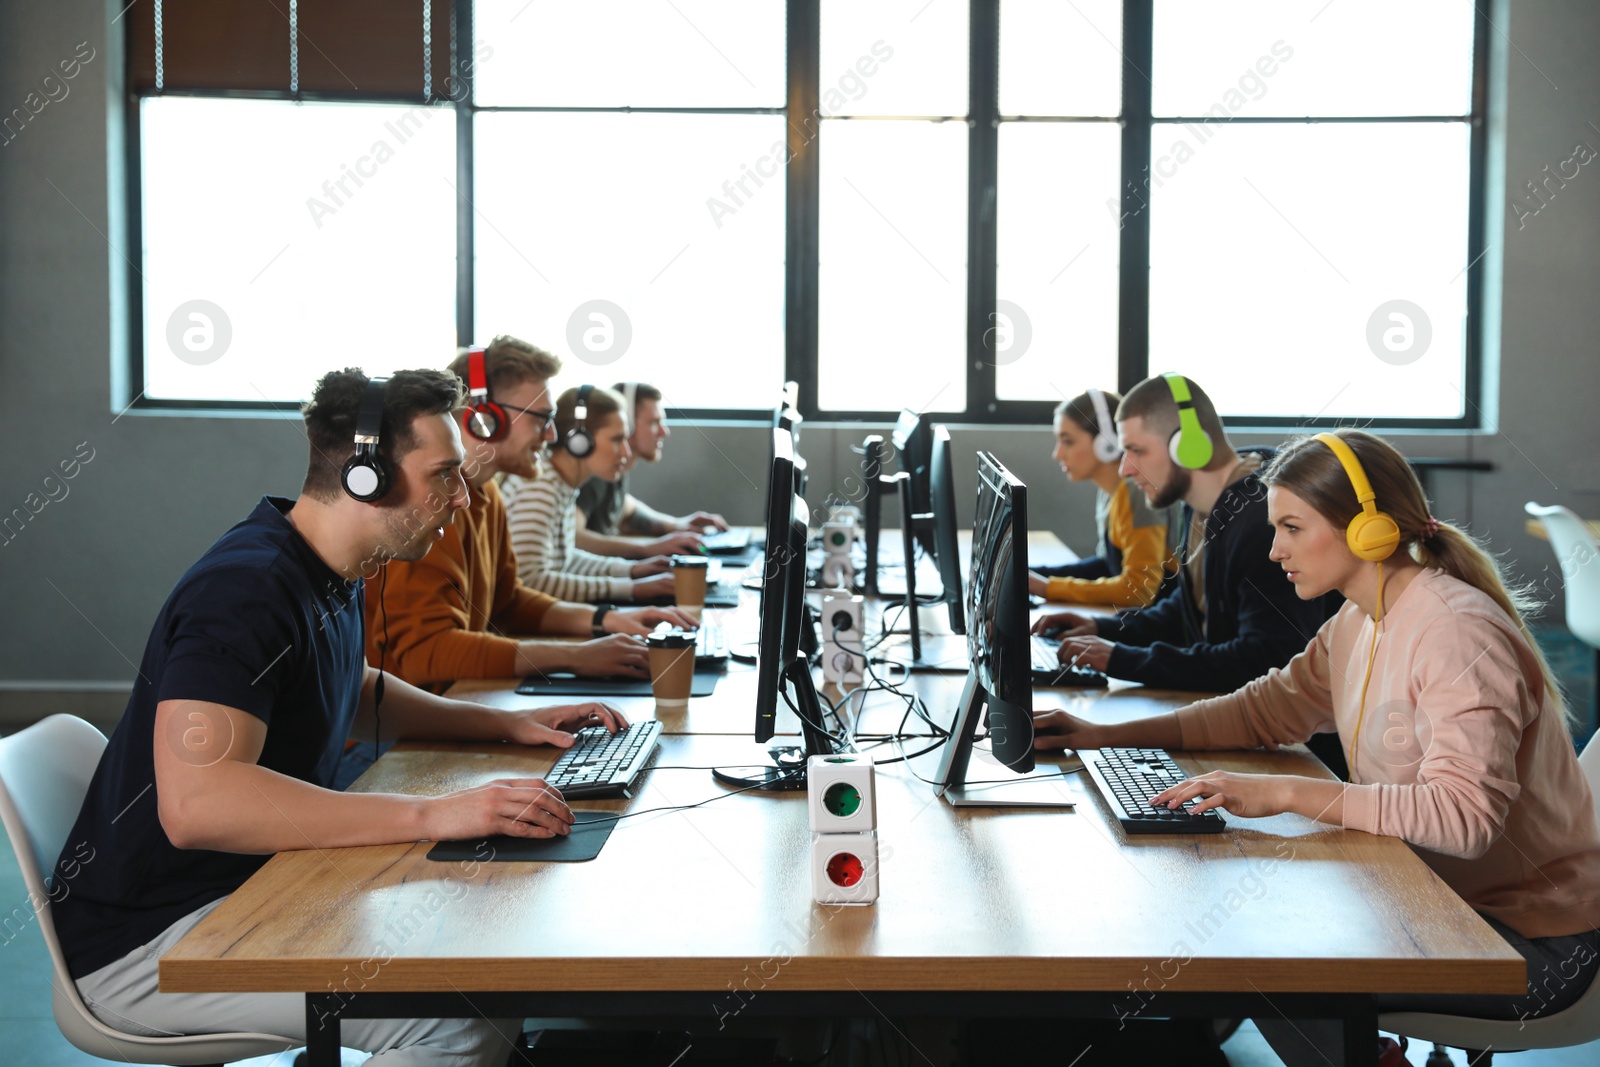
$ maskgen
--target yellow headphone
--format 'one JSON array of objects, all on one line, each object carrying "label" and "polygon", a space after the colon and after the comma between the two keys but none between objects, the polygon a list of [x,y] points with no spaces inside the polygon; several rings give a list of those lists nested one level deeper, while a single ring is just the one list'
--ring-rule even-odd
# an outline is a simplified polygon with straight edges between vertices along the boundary
[{"label": "yellow headphone", "polygon": [[1353,554],[1365,561],[1380,562],[1392,555],[1402,538],[1398,525],[1390,515],[1377,508],[1374,492],[1361,464],[1348,444],[1334,433],[1317,433],[1314,438],[1330,448],[1343,466],[1355,492],[1362,511],[1351,520],[1346,529],[1346,542]]},{"label": "yellow headphone", "polygon": [[1346,541],[1349,548],[1359,559],[1378,563],[1378,592],[1373,637],[1361,693],[1357,721],[1347,755],[1350,775],[1354,782],[1358,739],[1364,717],[1365,701],[1374,663],[1378,633],[1383,617],[1384,580],[1382,562],[1393,554],[1401,539],[1398,525],[1390,515],[1377,508],[1375,494],[1362,466],[1347,442],[1334,433],[1316,433],[1315,438],[1331,449],[1342,465],[1352,485],[1362,509],[1346,527]]}]

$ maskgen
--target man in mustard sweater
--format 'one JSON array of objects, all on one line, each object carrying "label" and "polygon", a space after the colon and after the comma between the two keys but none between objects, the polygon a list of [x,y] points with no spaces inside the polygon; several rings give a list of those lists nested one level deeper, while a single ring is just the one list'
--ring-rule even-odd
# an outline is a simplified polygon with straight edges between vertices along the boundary
[{"label": "man in mustard sweater", "polygon": [[[483,380],[484,395],[469,398],[469,404],[486,403],[499,423],[487,439],[479,436],[490,420],[472,406],[457,419],[468,457],[462,469],[469,497],[431,552],[415,562],[391,561],[366,607],[368,658],[415,685],[441,692],[459,678],[513,678],[535,672],[568,671],[587,676],[648,675],[648,658],[642,636],[660,622],[693,629],[695,621],[675,608],[612,609],[608,606],[562,602],[526,587],[518,578],[505,507],[493,477],[501,472],[536,477],[541,447],[554,436],[548,382],[561,368],[559,358],[514,337],[499,336],[482,352],[460,354],[449,369],[465,381]],[[567,643],[506,635],[577,635],[591,640]],[[481,358],[481,375],[471,364]]]}]

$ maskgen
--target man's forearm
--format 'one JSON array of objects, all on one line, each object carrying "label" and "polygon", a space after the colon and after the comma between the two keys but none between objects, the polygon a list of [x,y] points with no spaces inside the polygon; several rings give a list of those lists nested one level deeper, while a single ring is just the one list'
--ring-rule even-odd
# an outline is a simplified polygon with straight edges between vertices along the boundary
[{"label": "man's forearm", "polygon": [[161,817],[164,828],[177,847],[259,855],[312,848],[325,849],[423,840],[427,799],[390,794],[339,793],[252,764],[224,759],[206,775],[204,788],[188,792],[182,801],[171,800],[188,811],[177,811],[164,804]]},{"label": "man's forearm", "polygon": [[591,636],[592,622],[597,610],[597,605],[567,601],[559,601],[547,610],[541,622],[539,634],[549,636],[573,636],[587,638]]},{"label": "man's forearm", "polygon": [[574,651],[578,646],[577,642],[554,640],[526,640],[519,642],[516,662],[519,673],[528,674],[555,671],[574,671],[577,667]]},{"label": "man's forearm", "polygon": [[[502,740],[506,734],[499,712],[485,706],[435,695],[408,683],[392,674],[386,673],[384,679],[384,700],[375,718],[381,727],[381,742],[388,743],[402,738],[446,740]],[[364,681],[362,698],[351,736],[365,741],[373,735],[376,669],[369,667]],[[551,663],[541,669],[561,669]]]},{"label": "man's forearm", "polygon": [[660,536],[677,530],[678,519],[653,509],[630,495],[619,523],[620,532],[643,536]]},{"label": "man's forearm", "polygon": [[644,541],[632,537],[604,535],[584,530],[576,533],[576,543],[577,547],[596,554],[632,559],[641,559],[651,554],[649,547]]}]

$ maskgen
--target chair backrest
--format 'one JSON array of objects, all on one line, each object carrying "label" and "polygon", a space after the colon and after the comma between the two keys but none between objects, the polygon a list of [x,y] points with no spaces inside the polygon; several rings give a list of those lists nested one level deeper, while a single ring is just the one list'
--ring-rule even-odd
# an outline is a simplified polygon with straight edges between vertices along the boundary
[{"label": "chair backrest", "polygon": [[0,739],[0,812],[31,892],[41,892],[79,814],[86,793],[107,741],[95,727],[75,716],[59,714],[47,718],[14,735]]},{"label": "chair backrest", "polygon": [[1597,731],[1588,741],[1579,756],[1579,763],[1586,777],[1596,809],[1597,818],[1600,818],[1600,731]]},{"label": "chair backrest", "polygon": [[1561,568],[1565,590],[1567,625],[1574,635],[1592,647],[1600,648],[1600,550],[1584,522],[1569,509],[1559,506],[1542,506],[1531,502],[1525,505],[1526,512],[1543,523]]}]

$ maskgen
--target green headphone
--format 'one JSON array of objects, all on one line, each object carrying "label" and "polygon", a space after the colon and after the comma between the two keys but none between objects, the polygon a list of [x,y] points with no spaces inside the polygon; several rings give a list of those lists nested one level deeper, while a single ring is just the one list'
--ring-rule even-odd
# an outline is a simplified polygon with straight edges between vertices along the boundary
[{"label": "green headphone", "polygon": [[1204,468],[1213,458],[1214,446],[1209,434],[1201,425],[1195,409],[1188,380],[1181,374],[1167,373],[1161,376],[1167,383],[1178,409],[1179,426],[1169,440],[1169,453],[1174,462],[1187,469],[1196,470]]}]

